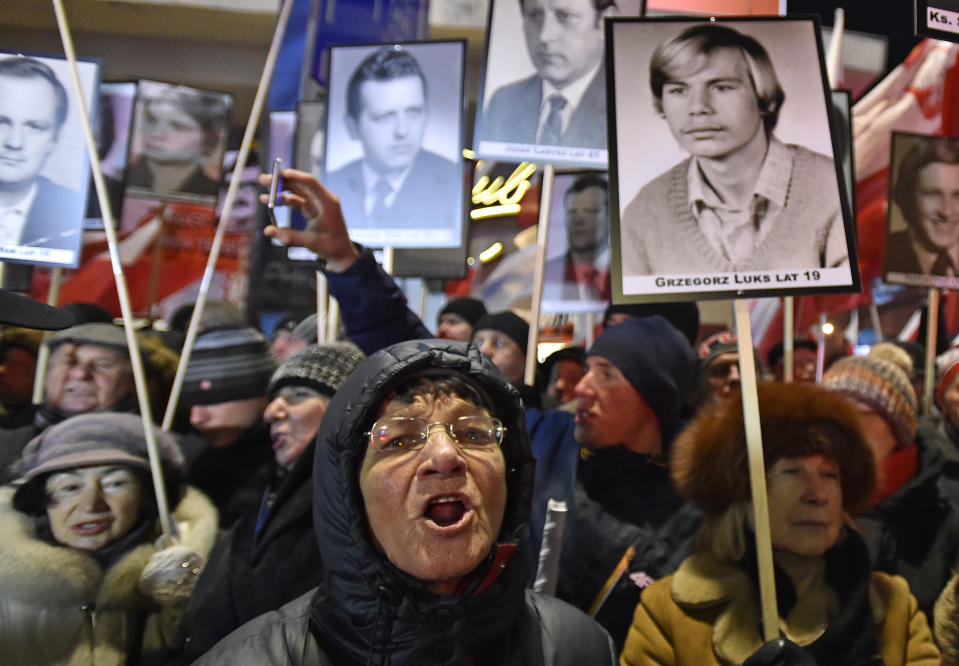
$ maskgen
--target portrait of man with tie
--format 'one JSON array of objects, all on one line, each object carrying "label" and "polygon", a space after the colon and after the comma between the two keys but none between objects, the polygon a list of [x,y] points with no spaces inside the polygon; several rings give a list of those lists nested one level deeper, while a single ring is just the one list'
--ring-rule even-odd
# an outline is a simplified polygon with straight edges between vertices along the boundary
[{"label": "portrait of man with tie", "polygon": [[[959,276],[959,142],[949,138],[895,133],[893,139],[892,205],[888,209],[889,230],[887,234],[885,264],[886,281],[939,286],[934,279],[916,280],[915,276],[950,278],[956,281],[949,284],[955,289]],[[944,280],[940,286],[948,286]]]},{"label": "portrait of man with tie", "polygon": [[[644,125],[646,141],[642,154],[673,162],[665,171],[653,172],[637,185],[624,183],[623,173],[632,174],[626,161],[636,161],[637,145],[623,146],[621,129],[644,122],[625,106],[617,108],[620,208],[617,212],[622,276],[684,275],[701,277],[748,273],[750,288],[773,288],[776,276],[760,272],[787,271],[800,277],[784,287],[852,286],[854,278],[850,265],[849,233],[843,212],[827,97],[821,75],[818,42],[812,20],[773,19],[751,22],[649,21],[614,26],[614,43],[622,36],[627,43],[640,37],[627,29],[636,25],[649,45],[644,77],[633,60],[614,61],[618,97],[621,83],[642,89],[652,125]],[[793,46],[792,52],[777,44],[776,54],[791,83],[804,80],[806,89],[786,88],[761,37],[767,45],[778,39]],[[789,123],[781,123],[788,99],[792,105]],[[657,132],[666,137],[665,141],[650,136]],[[708,284],[730,284],[709,279]]]},{"label": "portrait of man with tie", "polygon": [[[361,156],[330,168],[343,154],[327,145],[325,186],[337,194],[352,238],[367,245],[405,247],[456,246],[459,241],[463,199],[462,164],[425,147],[423,142],[431,123],[458,123],[458,118],[431,118],[431,96],[448,96],[457,92],[439,81],[429,81],[420,60],[413,52],[431,44],[374,46],[351,71],[341,99],[331,98],[330,117],[342,110],[340,126],[345,128],[347,137],[337,136],[335,126],[329,128],[328,135],[346,145],[360,146]],[[458,143],[445,147],[445,154],[460,150]],[[331,76],[331,88],[336,89],[334,78],[340,70],[335,70]],[[443,57],[438,52],[431,56],[441,63]],[[454,56],[448,66],[457,67]],[[334,67],[336,63],[338,49],[334,49]],[[459,72],[451,72],[454,80]]]},{"label": "portrait of man with tie", "polygon": [[[87,167],[81,153],[77,164],[49,160],[64,134],[69,108],[68,96],[63,84],[50,66],[41,59],[21,56],[0,56],[0,260],[73,266],[78,254],[85,200]],[[83,184],[83,188],[73,189],[60,184],[49,177],[54,170],[61,170]]]},{"label": "portrait of man with tie", "polygon": [[[548,312],[603,311],[610,300],[610,271],[608,196],[608,184],[604,173],[586,172],[575,174],[560,174],[555,177],[554,190],[561,198],[562,207],[555,204],[551,212],[550,238],[547,243],[547,258],[544,272],[543,295],[543,309]],[[566,246],[564,251],[557,253],[552,249],[558,245]]]}]

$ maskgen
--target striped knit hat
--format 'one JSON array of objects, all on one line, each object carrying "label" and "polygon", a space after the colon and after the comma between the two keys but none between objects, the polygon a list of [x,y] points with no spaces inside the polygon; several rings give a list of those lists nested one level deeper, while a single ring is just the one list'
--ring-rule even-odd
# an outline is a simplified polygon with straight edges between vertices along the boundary
[{"label": "striped knit hat", "polygon": [[263,333],[252,327],[208,329],[197,336],[184,380],[183,401],[185,406],[212,404],[265,396],[270,377],[276,367],[269,342]]},{"label": "striped knit hat", "polygon": [[901,367],[891,362],[877,358],[853,356],[842,358],[832,365],[822,378],[822,385],[863,403],[884,418],[900,445],[913,442],[917,431],[917,399],[909,378]]},{"label": "striped knit hat", "polygon": [[342,383],[353,371],[365,357],[362,351],[351,342],[336,342],[329,344],[320,344],[312,345],[290,354],[273,374],[268,386],[268,398],[273,399],[279,390],[288,385],[308,386],[331,398]]}]

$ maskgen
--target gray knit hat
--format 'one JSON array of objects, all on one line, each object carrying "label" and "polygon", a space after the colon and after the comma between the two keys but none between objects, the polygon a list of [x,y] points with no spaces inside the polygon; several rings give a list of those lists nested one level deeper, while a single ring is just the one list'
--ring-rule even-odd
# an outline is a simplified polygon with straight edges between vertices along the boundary
[{"label": "gray knit hat", "polygon": [[301,385],[310,387],[329,397],[334,394],[342,383],[355,369],[365,357],[362,351],[351,342],[334,342],[336,343],[311,345],[291,354],[274,373],[269,383],[268,396],[272,400],[281,388],[288,385]]},{"label": "gray knit hat", "polygon": [[265,396],[269,379],[276,367],[269,342],[263,333],[252,327],[232,328],[209,329],[197,336],[185,375],[183,391],[183,401],[185,406],[212,404]]},{"label": "gray knit hat", "polygon": [[[101,412],[74,416],[48,428],[28,442],[12,470],[22,483],[14,497],[14,506],[19,510],[28,512],[36,506],[41,483],[47,474],[62,470],[99,465],[122,464],[149,472],[150,466],[141,416],[124,413]],[[184,459],[176,440],[168,433],[154,426],[154,436],[167,479],[167,486],[178,484],[184,463]]]}]

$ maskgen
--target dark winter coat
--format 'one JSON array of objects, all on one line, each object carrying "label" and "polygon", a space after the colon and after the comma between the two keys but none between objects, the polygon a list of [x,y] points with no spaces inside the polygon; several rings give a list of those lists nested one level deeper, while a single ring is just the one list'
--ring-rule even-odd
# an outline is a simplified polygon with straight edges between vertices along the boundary
[{"label": "dark winter coat", "polygon": [[[331,402],[320,429],[314,463],[314,525],[325,569],[324,579],[312,597],[304,597],[250,623],[222,641],[199,664],[278,663],[323,664],[460,665],[472,660],[476,665],[613,664],[614,657],[608,636],[591,620],[564,603],[527,592],[527,524],[534,463],[531,456],[522,405],[517,394],[479,351],[458,342],[434,340],[402,343],[370,357],[343,384]],[[391,386],[400,378],[438,367],[465,374],[481,385],[493,401],[494,411],[508,429],[502,448],[506,464],[507,501],[499,539],[463,595],[435,596],[420,582],[394,567],[372,544],[359,487],[359,469],[367,446],[364,434]]]},{"label": "dark winter coat", "polygon": [[183,647],[176,663],[190,664],[231,632],[259,615],[278,608],[317,586],[322,579],[323,569],[313,528],[311,475],[313,463],[313,447],[308,447],[287,475],[265,491],[259,508],[246,513],[219,539],[186,607],[178,643]]},{"label": "dark winter coat", "polygon": [[946,498],[940,486],[944,460],[937,443],[935,431],[921,428],[916,440],[919,451],[918,469],[916,475],[891,496],[865,514],[856,518],[856,524],[866,541],[874,569],[905,577],[921,608],[931,620],[933,604],[959,562],[959,509]]}]

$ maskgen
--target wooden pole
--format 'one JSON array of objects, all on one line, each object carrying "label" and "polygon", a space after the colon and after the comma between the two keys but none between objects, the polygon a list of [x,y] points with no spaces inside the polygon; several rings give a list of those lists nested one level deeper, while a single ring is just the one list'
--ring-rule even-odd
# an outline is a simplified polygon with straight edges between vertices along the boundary
[{"label": "wooden pole", "polygon": [[321,344],[327,343],[327,319],[329,315],[329,297],[328,282],[323,272],[318,270],[316,273],[317,316],[316,324],[317,328],[317,342]]},{"label": "wooden pole", "polygon": [[[49,349],[46,344],[41,344],[38,352],[32,398],[33,405],[39,405],[43,402],[45,390],[45,378],[49,361]],[[58,266],[51,269],[51,278],[47,300],[47,305],[57,306],[62,278],[62,268]],[[43,337],[44,341],[50,336],[50,332],[44,332]]]},{"label": "wooden pole", "polygon": [[141,355],[133,326],[132,308],[119,254],[116,233],[116,226],[108,195],[91,124],[85,101],[76,64],[76,57],[67,19],[61,0],[53,0],[57,23],[72,77],[72,81],[77,105],[82,121],[86,146],[91,165],[95,188],[103,217],[110,255],[130,358],[137,398],[143,426],[163,541],[172,544],[174,537],[160,459],[155,438],[151,409]]},{"label": "wooden pole", "polygon": [[764,641],[773,640],[779,636],[779,619],[776,595],[764,460],[754,352],[747,300],[736,298],[735,309],[742,396],[753,511],[756,533],[756,545]]},{"label": "wooden pole", "polygon": [[926,415],[931,413],[935,380],[935,364],[940,294],[939,289],[934,287],[928,289],[928,308],[926,338],[926,349],[924,371],[924,384],[922,408],[922,414]]},{"label": "wooden pole", "polygon": [[784,365],[783,380],[788,383],[792,382],[794,377],[794,299],[791,295],[783,298],[783,361]]},{"label": "wooden pole", "polygon": [[265,102],[268,89],[294,0],[284,0],[279,13],[271,45],[263,68],[247,125],[237,156],[234,168],[209,255],[181,353],[180,361],[175,375],[162,425],[163,430],[167,431],[171,428],[197,333],[221,248],[232,213],[233,206],[242,178],[242,172],[245,167],[261,112]]},{"label": "wooden pole", "polygon": [[524,382],[529,386],[534,386],[537,363],[537,354],[539,331],[539,322],[544,278],[546,246],[548,235],[552,193],[555,171],[553,165],[546,165],[543,173],[538,222],[536,255],[535,259],[530,320],[530,332],[526,352],[526,363],[524,375]]},{"label": "wooden pole", "polygon": [[825,311],[820,314],[817,336],[817,354],[815,379],[817,384],[821,383],[824,369],[825,353],[825,327],[827,320]]}]

